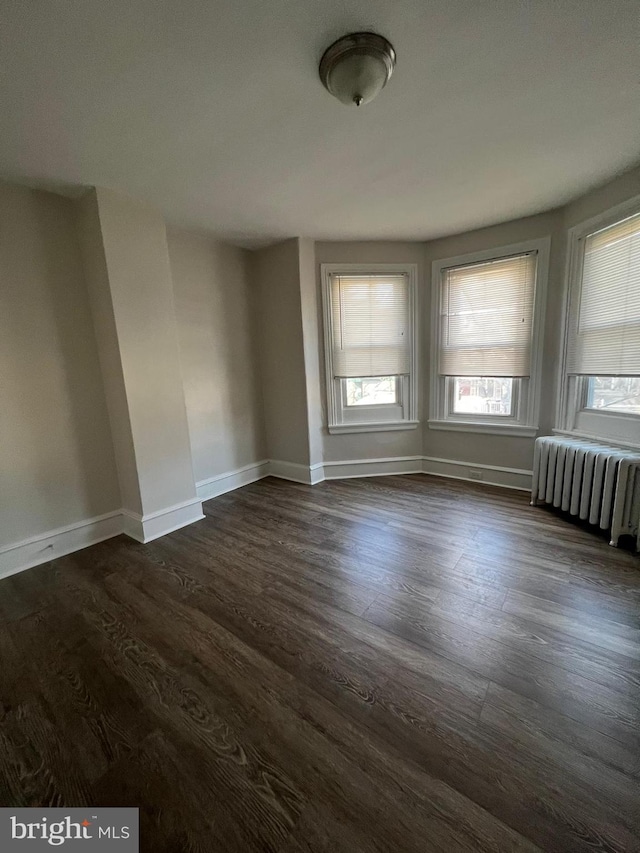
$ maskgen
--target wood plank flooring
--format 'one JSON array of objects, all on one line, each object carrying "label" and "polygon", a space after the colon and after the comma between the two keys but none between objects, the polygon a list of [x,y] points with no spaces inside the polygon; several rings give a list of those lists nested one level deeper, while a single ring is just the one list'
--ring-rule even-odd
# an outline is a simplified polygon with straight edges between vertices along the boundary
[{"label": "wood plank flooring", "polygon": [[524,494],[419,475],[329,482],[310,487],[269,478],[204,504],[207,519],[143,547],[122,536],[0,582],[0,805],[132,805],[141,807],[141,850],[240,853],[415,853],[470,851],[640,851],[640,559],[544,508],[531,508]]}]

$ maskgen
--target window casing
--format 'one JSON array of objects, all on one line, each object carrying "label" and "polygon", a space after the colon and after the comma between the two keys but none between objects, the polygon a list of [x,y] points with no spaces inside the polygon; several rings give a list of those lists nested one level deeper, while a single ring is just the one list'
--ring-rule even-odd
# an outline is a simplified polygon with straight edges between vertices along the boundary
[{"label": "window casing", "polygon": [[[544,313],[550,242],[549,238],[542,239],[434,262],[432,266],[432,300],[430,396],[429,428],[488,433],[533,436],[537,431],[539,409]],[[460,299],[451,308],[447,291],[449,281],[455,281],[456,272],[475,274],[477,269],[480,281],[471,283],[473,307],[467,312]],[[501,303],[502,279],[510,299]],[[477,347],[464,348],[467,337],[478,342]],[[484,317],[481,296],[487,291],[486,317]],[[480,375],[484,364],[490,368],[488,377]],[[472,376],[465,376],[465,366],[474,367]],[[518,329],[518,322],[526,324],[526,334]],[[505,361],[504,376],[499,365],[503,357]],[[461,395],[468,390],[468,400],[463,400]],[[452,336],[454,353],[449,352]],[[453,322],[453,337],[449,331]]]},{"label": "window casing", "polygon": [[[417,427],[417,266],[392,264],[363,265],[357,264],[322,264],[321,269],[323,304],[328,425],[329,433],[362,432],[411,429]],[[385,311],[384,300],[374,300],[376,307],[370,310],[365,299],[363,305],[363,315],[359,312],[357,299],[345,299],[346,306],[340,300],[340,290],[335,283],[340,279],[351,285],[355,280],[362,279],[364,292],[369,280],[373,293],[385,289],[385,278],[396,297],[390,300],[388,316]],[[406,292],[406,303],[397,297],[399,287]],[[400,339],[403,343],[396,355],[390,352]],[[393,334],[394,330],[404,330],[404,334]],[[383,366],[392,365],[391,372]]]},{"label": "window casing", "polygon": [[640,447],[640,197],[572,228],[569,233],[569,256],[563,357],[558,405],[558,432],[590,437]]}]

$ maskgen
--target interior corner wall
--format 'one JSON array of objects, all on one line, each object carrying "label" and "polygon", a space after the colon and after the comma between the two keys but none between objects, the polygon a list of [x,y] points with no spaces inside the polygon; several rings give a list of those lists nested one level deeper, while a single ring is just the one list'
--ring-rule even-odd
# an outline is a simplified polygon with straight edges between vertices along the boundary
[{"label": "interior corner wall", "polygon": [[167,234],[177,318],[183,380],[195,480],[200,483],[263,461],[267,456],[259,368],[259,360],[253,325],[253,289],[249,280],[247,251],[183,229],[169,228]]},{"label": "interior corner wall", "polygon": [[310,463],[309,425],[300,285],[299,240],[294,238],[251,253],[251,275],[256,294],[255,304],[258,335],[267,454],[271,460],[303,466],[308,470]]},{"label": "interior corner wall", "polygon": [[[315,273],[319,323],[322,323],[321,298],[321,265],[332,263],[359,263],[368,264],[399,263],[416,264],[418,268],[418,311],[421,318],[424,292],[425,260],[424,244],[416,242],[387,242],[383,241],[357,242],[320,242],[315,243]],[[418,456],[422,455],[422,431],[419,425],[417,429],[363,433],[329,434],[325,427],[323,434],[323,453],[325,463],[333,462]],[[321,332],[318,341],[319,365],[321,376],[320,384],[325,425],[327,406],[324,373],[324,338]],[[426,372],[424,358],[420,357],[419,371],[420,383],[418,406],[418,417],[422,420],[424,409],[423,380]],[[423,328],[418,331],[422,337]]]},{"label": "interior corner wall", "polygon": [[107,410],[71,201],[53,194],[0,183],[0,453],[0,548],[119,510],[120,498]]},{"label": "interior corner wall", "polygon": [[[563,220],[563,210],[558,210],[426,243],[424,249],[426,268],[426,295],[422,325],[425,341],[429,339],[431,295],[431,265],[434,261],[548,236],[551,237],[550,262],[546,301],[541,392],[540,427],[541,434],[550,433],[554,424],[556,397],[557,369],[560,342],[566,244]],[[473,464],[531,470],[532,466],[534,438],[493,435],[429,429],[427,410],[423,424],[424,436],[424,456],[466,462]],[[424,375],[427,401],[429,392],[429,370]],[[428,364],[429,352],[428,348],[424,364]]]}]

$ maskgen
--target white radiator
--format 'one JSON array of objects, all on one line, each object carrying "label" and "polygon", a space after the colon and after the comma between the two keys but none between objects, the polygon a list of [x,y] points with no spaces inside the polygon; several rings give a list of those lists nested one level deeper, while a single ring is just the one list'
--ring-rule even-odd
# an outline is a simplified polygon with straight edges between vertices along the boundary
[{"label": "white radiator", "polygon": [[610,529],[610,545],[617,546],[620,535],[627,534],[636,537],[636,546],[640,551],[640,454],[588,440],[553,437],[540,437],[535,442],[531,505],[535,505],[539,502],[550,504],[603,529]]}]

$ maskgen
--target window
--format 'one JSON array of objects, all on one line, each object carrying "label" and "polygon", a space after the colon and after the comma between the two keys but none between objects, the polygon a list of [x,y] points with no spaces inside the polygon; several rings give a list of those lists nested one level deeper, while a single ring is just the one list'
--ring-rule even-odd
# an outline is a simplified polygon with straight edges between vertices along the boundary
[{"label": "window", "polygon": [[565,357],[560,410],[560,426],[562,430],[640,445],[640,212],[640,200],[635,200],[632,207],[626,206],[575,228],[570,232],[571,252],[568,298]]},{"label": "window", "polygon": [[329,424],[329,432],[353,432],[415,428],[416,386],[416,266],[378,265],[371,267],[351,265],[322,265],[323,296],[325,327],[325,355]]},{"label": "window", "polygon": [[398,376],[386,376],[384,377],[350,378],[344,379],[344,389],[346,398],[345,405],[350,406],[383,405],[397,405],[399,399],[398,386]]},{"label": "window", "polygon": [[549,238],[483,253],[434,262],[432,270],[432,354],[430,428],[534,435],[537,427],[544,295],[548,262]]},{"label": "window", "polygon": [[451,414],[478,415],[482,416],[487,415],[499,417],[514,417],[515,413],[514,408],[515,396],[513,392],[514,379],[510,378],[480,377],[454,377]]},{"label": "window", "polygon": [[640,376],[628,377],[588,376],[586,408],[609,412],[615,412],[636,415],[640,415]]}]

